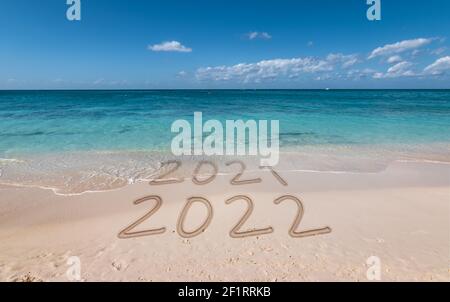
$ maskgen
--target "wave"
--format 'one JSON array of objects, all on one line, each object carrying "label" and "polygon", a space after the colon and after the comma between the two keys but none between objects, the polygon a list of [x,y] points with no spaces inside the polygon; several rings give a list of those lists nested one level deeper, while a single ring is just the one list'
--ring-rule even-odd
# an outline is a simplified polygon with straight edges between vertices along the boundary
[{"label": "wave", "polygon": [[[237,167],[226,167],[225,162],[236,158],[224,157],[201,157],[189,156],[177,158],[166,152],[104,150],[100,151],[69,152],[17,155],[0,158],[0,184],[24,187],[32,187],[52,190],[56,195],[76,195],[114,190],[136,183],[151,181],[172,167],[161,164],[170,160],[181,160],[183,164],[171,177],[190,179],[196,165],[200,160],[207,160],[215,162],[219,167],[219,175],[229,175],[237,172]],[[330,146],[320,147],[306,147],[298,149],[283,150],[280,154],[280,163],[275,169],[279,172],[343,174],[378,173],[387,169],[389,165],[396,162],[407,163],[411,162],[450,165],[450,157],[448,146],[442,148],[428,146],[424,149],[416,148],[412,150],[403,148],[395,149],[391,146]],[[253,173],[259,170],[259,157],[244,157],[239,159],[245,161],[248,168],[245,173]],[[206,171],[206,165],[202,170]]]},{"label": "wave", "polygon": [[23,160],[11,158],[12,159],[8,158],[0,158],[0,164],[3,163],[21,163],[25,162]]},{"label": "wave", "polygon": [[450,161],[431,160],[423,159],[400,159],[396,161],[398,162],[405,163],[422,163],[437,164],[450,165]]}]

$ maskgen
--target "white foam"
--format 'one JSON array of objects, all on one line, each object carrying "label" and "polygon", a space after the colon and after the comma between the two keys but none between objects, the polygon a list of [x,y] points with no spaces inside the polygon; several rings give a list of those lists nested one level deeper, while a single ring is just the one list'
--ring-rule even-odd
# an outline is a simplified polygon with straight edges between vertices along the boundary
[{"label": "white foam", "polygon": [[0,158],[0,163],[24,163],[25,161],[17,159],[11,158]]}]

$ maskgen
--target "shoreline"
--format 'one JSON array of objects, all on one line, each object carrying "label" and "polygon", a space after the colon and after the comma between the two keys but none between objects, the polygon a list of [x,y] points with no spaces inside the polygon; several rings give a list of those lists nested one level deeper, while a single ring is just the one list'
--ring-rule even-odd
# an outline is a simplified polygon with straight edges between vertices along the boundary
[{"label": "shoreline", "polygon": [[[294,174],[292,173],[310,174],[333,175],[375,175],[384,173],[393,167],[397,166],[429,166],[440,167],[442,168],[448,165],[450,166],[450,162],[429,160],[414,160],[400,159],[394,161],[381,171],[376,171],[372,172],[368,171],[326,171],[302,169],[279,170],[278,173]],[[65,193],[59,192],[59,188],[37,185],[31,184],[9,183],[0,181],[0,189],[5,188],[36,189],[52,191],[57,196],[81,196],[87,194],[101,193],[121,190],[128,186],[139,184],[148,183],[154,180],[156,178],[149,178],[147,179],[140,179],[134,180],[122,186],[115,187],[102,190],[88,190],[77,193]],[[216,177],[229,177],[233,176],[233,172],[223,172],[219,171],[216,175]],[[264,171],[260,169],[249,169],[244,172],[252,174]],[[192,177],[186,177],[180,176],[179,178],[185,181],[191,181]],[[449,185],[450,183],[450,171],[449,173]],[[202,177],[202,173],[198,175]],[[207,173],[203,176],[208,176]],[[200,160],[196,161],[200,163]]]},{"label": "shoreline", "polygon": [[[123,188],[131,184],[149,182],[171,168],[162,163],[174,161],[182,164],[170,175],[188,180],[199,163],[205,161],[214,163],[218,167],[217,176],[226,176],[238,172],[239,166],[227,166],[229,162],[239,161],[246,165],[245,172],[254,173],[260,171],[259,156],[187,156],[175,157],[170,152],[152,151],[79,151],[77,152],[59,152],[16,156],[0,158],[0,185],[28,188],[38,188],[53,191],[56,195],[69,196],[90,193],[113,191]],[[371,148],[367,146],[318,146],[310,147],[300,150],[282,150],[280,154],[280,161],[275,169],[281,173],[354,174],[361,175],[383,173],[391,167],[402,164],[414,164],[450,165],[449,149],[448,143],[440,142],[432,145],[424,146],[401,151],[401,146],[375,146]],[[200,174],[204,172],[206,167],[202,167]],[[434,149],[433,153],[425,151]]]}]

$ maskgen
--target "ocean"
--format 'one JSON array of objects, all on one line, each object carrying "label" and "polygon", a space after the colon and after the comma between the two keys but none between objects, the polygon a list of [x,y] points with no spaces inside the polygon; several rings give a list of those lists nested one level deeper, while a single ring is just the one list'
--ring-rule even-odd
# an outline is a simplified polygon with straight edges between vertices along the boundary
[{"label": "ocean", "polygon": [[103,190],[150,178],[156,174],[163,160],[171,158],[170,145],[174,134],[170,132],[171,124],[178,119],[193,120],[194,112],[203,112],[203,119],[232,120],[280,120],[281,169],[332,172],[375,172],[383,170],[393,161],[402,160],[450,163],[450,90],[191,90],[114,90],[110,91],[0,91],[0,183],[7,184],[47,187],[61,193],[80,193],[90,190]]}]

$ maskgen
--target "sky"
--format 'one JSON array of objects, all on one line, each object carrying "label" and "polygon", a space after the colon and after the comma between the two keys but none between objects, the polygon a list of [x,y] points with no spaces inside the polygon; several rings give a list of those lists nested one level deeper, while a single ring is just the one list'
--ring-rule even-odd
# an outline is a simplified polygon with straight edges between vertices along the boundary
[{"label": "sky", "polygon": [[381,21],[368,21],[366,13],[369,7],[365,0],[276,0],[216,0],[166,0],[162,1],[136,0],[81,0],[81,21],[68,21],[66,14],[69,7],[65,0],[1,0],[0,8],[0,89],[217,89],[226,88],[247,89],[282,88],[299,89],[348,88],[352,89],[373,88],[450,88],[450,0],[381,0]]}]

